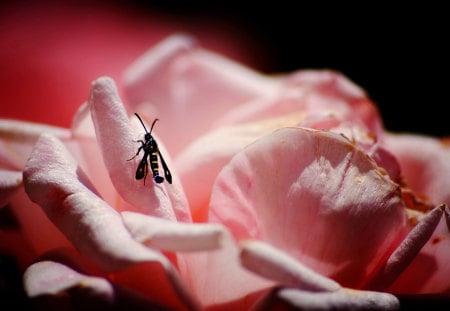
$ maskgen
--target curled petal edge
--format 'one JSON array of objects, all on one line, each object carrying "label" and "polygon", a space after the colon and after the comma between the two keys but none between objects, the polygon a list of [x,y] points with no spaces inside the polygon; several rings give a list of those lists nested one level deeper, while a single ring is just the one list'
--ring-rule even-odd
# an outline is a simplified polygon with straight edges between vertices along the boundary
[{"label": "curled petal edge", "polygon": [[448,209],[445,204],[441,204],[433,209],[432,211],[422,218],[418,224],[412,229],[400,244],[389,257],[386,262],[380,273],[364,287],[377,290],[386,288],[393,283],[398,276],[406,269],[430,238],[438,225],[445,211],[448,216]]},{"label": "curled petal edge", "polygon": [[262,276],[275,281],[285,286],[295,287],[301,289],[310,291],[329,292],[338,290],[342,287],[336,282],[316,272],[302,264],[292,257],[270,245],[256,240],[249,240],[242,242],[241,247],[240,260],[242,265],[249,270]]},{"label": "curled petal edge", "polygon": [[304,291],[293,288],[276,288],[253,308],[252,311],[269,310],[273,309],[280,305],[285,307],[286,310],[374,310],[387,311],[400,309],[400,302],[396,296],[387,293],[371,291],[361,291],[344,288],[331,292],[314,292]]},{"label": "curled petal edge", "polygon": [[221,247],[221,243],[225,230],[222,226],[214,224],[205,224],[181,223],[132,212],[122,212],[122,217],[125,225],[130,232],[132,237],[136,240],[148,246],[168,251],[179,251],[183,252],[212,250]]}]

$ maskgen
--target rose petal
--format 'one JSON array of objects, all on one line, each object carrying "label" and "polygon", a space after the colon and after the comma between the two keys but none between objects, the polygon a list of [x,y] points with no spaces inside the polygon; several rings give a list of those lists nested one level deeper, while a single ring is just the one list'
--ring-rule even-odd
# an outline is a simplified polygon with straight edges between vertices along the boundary
[{"label": "rose petal", "polygon": [[387,260],[383,268],[376,278],[368,286],[368,288],[381,289],[381,290],[385,289],[394,282],[394,281],[406,268],[414,259],[425,244],[434,232],[443,214],[445,206],[443,205],[437,207],[420,220],[420,221],[408,234],[401,243],[394,251]]},{"label": "rose petal", "polygon": [[112,285],[103,278],[86,276],[75,271],[64,265],[55,262],[47,261],[38,262],[28,267],[24,274],[24,281],[25,289],[29,297],[33,297],[46,294],[54,295],[66,291],[71,288],[82,287],[91,291],[94,295],[103,296],[110,304],[114,298]]},{"label": "rose petal", "polygon": [[89,103],[82,104],[73,118],[71,130],[73,140],[65,145],[76,160],[78,164],[88,176],[92,183],[96,185],[98,192],[101,194],[102,198],[117,210],[132,209],[132,207],[119,196],[110,178],[104,162],[100,148],[95,136],[95,131],[91,116]]},{"label": "rose petal", "polygon": [[304,120],[305,114],[301,113],[294,113],[277,118],[273,118],[251,123],[242,124],[220,128],[200,137],[191,143],[176,159],[176,167],[179,172],[189,203],[195,221],[205,221],[207,218],[211,190],[214,182],[219,172],[223,167],[236,153],[240,151],[246,146],[261,137],[268,134],[281,127],[292,126],[296,126]]},{"label": "rose petal", "polygon": [[[67,237],[80,252],[89,258],[106,271],[115,271],[118,282],[129,280],[130,276],[138,271],[159,275],[162,283],[158,285],[163,292],[173,289],[180,300],[195,309],[197,304],[181,283],[175,271],[168,260],[160,253],[152,250],[135,241],[124,226],[120,215],[90,190],[89,183],[73,159],[61,143],[54,137],[44,134],[38,141],[24,170],[24,182],[26,190],[31,199],[42,207],[50,219]],[[154,286],[150,280],[145,282],[140,281],[141,290],[150,295]]]},{"label": "rose petal", "polygon": [[[404,294],[413,293],[421,294],[440,293],[445,293],[450,286],[448,276],[450,273],[450,265],[448,264],[450,259],[450,236],[448,227],[444,218],[448,218],[448,206],[445,210],[446,217],[441,217],[439,224],[432,233],[430,238],[407,268],[395,281],[392,285],[388,288],[389,292]],[[434,217],[438,218],[440,211],[440,207],[438,207],[420,220],[412,232],[419,229],[419,232],[423,230],[420,226],[430,226],[427,223],[435,221]],[[425,220],[424,225],[421,224],[422,220]]]},{"label": "rose petal", "polygon": [[178,255],[178,265],[183,279],[188,280],[190,287],[195,291],[203,305],[213,310],[215,305],[219,307],[238,301],[242,301],[238,305],[240,310],[247,310],[262,293],[258,293],[274,285],[272,282],[246,270],[239,262],[239,249],[228,231],[225,231],[221,238],[221,245],[220,249],[208,252],[191,252]]},{"label": "rose petal", "polygon": [[422,196],[429,199],[435,205],[443,203],[450,204],[450,188],[442,185],[450,185],[450,145],[446,141],[424,136],[405,134],[387,134],[383,136],[382,143],[387,150],[394,154],[400,164],[402,174],[406,184],[414,191],[417,196]]},{"label": "rose petal", "polygon": [[90,138],[95,138],[95,131],[90,112],[89,102],[86,102],[80,106],[77,111],[72,120],[71,128],[73,136],[77,138],[89,137]]},{"label": "rose petal", "polygon": [[4,207],[9,201],[11,197],[16,191],[18,188],[22,186],[22,172],[18,171],[4,170],[0,169],[0,208]]},{"label": "rose petal", "polygon": [[200,251],[216,249],[220,247],[220,243],[224,233],[224,229],[221,226],[213,224],[199,224],[181,223],[131,212],[123,212],[122,217],[125,225],[134,239],[150,247],[154,247],[159,249],[171,251]]},{"label": "rose petal", "polygon": [[[53,307],[50,309],[56,309],[56,302],[60,302],[65,308],[69,305],[76,310],[151,310],[155,309],[162,310],[169,310],[168,308],[121,287],[113,284],[102,278],[85,275],[74,270],[69,267],[59,263],[50,261],[42,261],[32,265],[24,272],[24,287],[28,297],[35,298],[46,296],[53,298],[47,307]],[[62,300],[67,300],[64,305]]]},{"label": "rose petal", "polygon": [[273,81],[246,68],[230,61],[219,55],[198,48],[192,39],[185,36],[175,35],[165,40],[153,48],[130,66],[125,75],[124,81],[126,94],[134,110],[143,111],[146,115],[161,119],[160,130],[162,140],[166,142],[169,150],[172,154],[176,154],[190,141],[214,126],[216,120],[231,108],[255,97],[271,93],[275,87]]},{"label": "rose petal", "polygon": [[129,121],[113,81],[109,78],[103,77],[93,83],[90,99],[91,112],[96,132],[97,140],[102,152],[104,161],[112,181],[118,192],[125,200],[149,214],[168,219],[189,221],[190,217],[186,199],[180,184],[174,173],[173,184],[168,186],[158,185],[149,180],[147,186],[141,181],[135,180],[135,171],[140,160],[137,156],[134,161],[127,161],[135,154],[138,147],[135,141],[142,138],[143,134],[133,135]]},{"label": "rose petal", "polygon": [[249,240],[241,243],[241,250],[240,259],[243,266],[253,272],[277,282],[284,286],[291,287],[296,287],[300,289],[311,291],[335,291],[341,288],[339,284],[332,280],[314,271],[303,265],[294,258],[279,250],[265,243],[254,240]]},{"label": "rose petal", "polygon": [[394,296],[387,293],[367,291],[360,291],[344,288],[331,292],[313,292],[303,291],[292,288],[283,288],[275,290],[255,307],[251,311],[266,310],[365,310],[381,310],[385,311],[390,310],[400,310],[400,301]]},{"label": "rose petal", "polygon": [[378,264],[402,239],[405,217],[399,186],[391,181],[366,154],[340,135],[332,133],[298,128],[285,128],[258,140],[236,155],[218,176],[212,192],[210,214],[212,222],[218,222],[227,226],[238,240],[252,238],[263,240],[286,252],[311,268],[338,281],[347,286],[357,287],[375,269]]},{"label": "rose petal", "polygon": [[345,116],[355,124],[359,121],[367,127],[372,134],[379,135],[383,130],[382,122],[376,107],[368,97],[364,90],[340,73],[327,70],[316,71],[308,70],[304,70],[293,74],[287,77],[286,82],[292,87],[305,85],[308,90],[308,103],[309,109],[320,111],[327,108],[334,109],[341,106],[341,111],[347,112]]},{"label": "rose petal", "polygon": [[69,239],[81,252],[86,254],[106,270],[115,270],[134,261],[141,261],[147,259],[158,259],[162,257],[151,253],[133,240],[123,225],[120,215],[88,189],[85,184],[89,185],[88,181],[84,179],[84,175],[61,143],[55,138],[44,134],[38,141],[30,156],[24,171],[24,179],[25,189],[32,200],[40,205],[50,219]]},{"label": "rose petal", "polygon": [[348,78],[337,72],[326,70],[302,70],[286,76],[278,82],[276,91],[270,96],[261,97],[230,111],[217,122],[223,124],[242,122],[248,122],[287,114],[297,111],[301,111],[308,115],[325,114],[336,117],[342,122],[347,121],[365,128],[374,135],[380,134],[382,130],[382,122],[375,106],[370,100],[362,89],[352,82]]},{"label": "rose petal", "polygon": [[4,168],[16,170],[22,170],[34,144],[42,133],[50,133],[62,139],[67,139],[70,137],[70,133],[67,129],[29,122],[25,122],[21,121],[0,119],[0,166]]}]

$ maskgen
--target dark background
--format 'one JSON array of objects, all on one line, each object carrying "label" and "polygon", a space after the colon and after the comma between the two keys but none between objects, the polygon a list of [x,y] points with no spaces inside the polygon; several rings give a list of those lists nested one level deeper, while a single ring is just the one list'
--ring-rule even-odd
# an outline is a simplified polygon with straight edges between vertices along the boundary
[{"label": "dark background", "polygon": [[294,2],[274,1],[255,4],[243,1],[214,2],[210,1],[134,1],[141,10],[155,10],[187,20],[191,18],[220,20],[226,24],[230,32],[243,33],[263,46],[261,53],[255,53],[255,62],[260,65],[257,69],[267,73],[287,72],[304,68],[328,68],[340,71],[366,90],[371,98],[377,103],[387,129],[393,131],[421,133],[439,136],[450,135],[450,129],[447,110],[448,102],[447,92],[449,80],[447,76],[449,50],[447,46],[449,39],[449,23],[444,6],[416,5],[410,3],[401,7],[372,4],[345,6],[323,2],[317,2],[313,5],[300,1]]}]

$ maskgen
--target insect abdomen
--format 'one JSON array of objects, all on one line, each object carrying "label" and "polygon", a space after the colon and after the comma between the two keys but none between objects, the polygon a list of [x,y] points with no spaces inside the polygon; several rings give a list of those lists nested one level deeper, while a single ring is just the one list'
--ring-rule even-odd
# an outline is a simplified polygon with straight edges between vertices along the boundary
[{"label": "insect abdomen", "polygon": [[159,175],[158,153],[155,151],[150,154],[150,166],[153,173],[153,176],[156,183],[162,183],[164,180],[164,178],[160,176]]}]

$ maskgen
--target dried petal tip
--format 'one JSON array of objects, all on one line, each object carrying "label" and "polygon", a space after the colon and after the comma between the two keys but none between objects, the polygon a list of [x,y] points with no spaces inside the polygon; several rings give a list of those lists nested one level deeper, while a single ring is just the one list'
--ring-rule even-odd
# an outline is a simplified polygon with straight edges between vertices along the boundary
[{"label": "dried petal tip", "polygon": [[449,207],[445,204],[442,204],[441,207],[444,208],[446,224],[449,232],[450,232],[450,211]]}]

